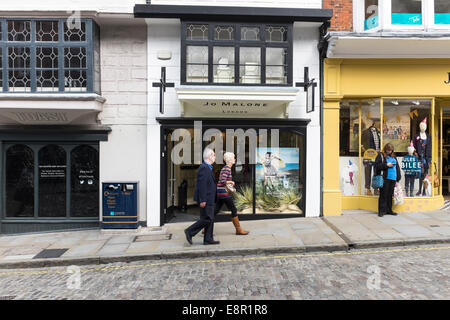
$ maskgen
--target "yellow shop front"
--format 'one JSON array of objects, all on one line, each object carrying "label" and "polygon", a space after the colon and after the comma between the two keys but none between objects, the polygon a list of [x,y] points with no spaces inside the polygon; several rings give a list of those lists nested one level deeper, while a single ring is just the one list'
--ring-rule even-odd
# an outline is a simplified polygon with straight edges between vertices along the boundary
[{"label": "yellow shop front", "polygon": [[323,138],[324,143],[323,154],[324,159],[323,176],[323,216],[339,215],[345,209],[362,209],[378,212],[378,189],[374,189],[371,184],[374,173],[374,158],[384,145],[391,143],[394,147],[396,156],[401,166],[402,178],[399,183],[403,190],[404,202],[393,207],[394,212],[410,212],[436,210],[443,206],[445,195],[449,192],[450,178],[447,168],[447,146],[450,147],[450,59],[324,59]]}]

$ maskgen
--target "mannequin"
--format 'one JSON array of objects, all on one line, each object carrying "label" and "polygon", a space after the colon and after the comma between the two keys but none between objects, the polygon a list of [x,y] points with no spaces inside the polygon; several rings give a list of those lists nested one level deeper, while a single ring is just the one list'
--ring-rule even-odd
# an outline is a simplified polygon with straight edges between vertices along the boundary
[{"label": "mannequin", "polygon": [[[373,149],[380,152],[380,145],[381,137],[380,133],[378,129],[375,125],[375,121],[371,121],[371,119],[368,119],[368,124],[371,124],[367,129],[362,132],[362,137],[361,141],[362,145],[362,153],[366,152],[369,149]],[[371,184],[372,168],[374,164],[374,160],[364,159],[363,161],[365,173],[365,181],[366,195],[372,195],[371,189]],[[379,193],[377,188],[374,192],[375,196]]]},{"label": "mannequin", "polygon": [[421,174],[421,170],[418,159],[414,153],[415,149],[412,140],[408,148],[408,155],[403,158],[401,167],[404,172],[405,180],[405,189],[407,197],[412,197],[413,195],[414,186],[416,177],[420,178]]},{"label": "mannequin", "polygon": [[357,181],[358,167],[349,160],[347,164],[343,166],[341,180],[342,178],[343,188],[343,194],[346,195],[355,195],[356,193],[356,189],[357,185],[354,183]]},{"label": "mannequin", "polygon": [[419,123],[420,132],[421,133],[417,134],[414,140],[414,146],[416,151],[416,155],[418,158],[421,168],[421,174],[419,180],[419,190],[416,194],[416,196],[421,196],[419,195],[425,196],[426,192],[425,188],[422,188],[423,184],[423,178],[427,175],[432,156],[432,140],[431,135],[426,133],[427,125],[427,118],[424,118],[420,124]]}]

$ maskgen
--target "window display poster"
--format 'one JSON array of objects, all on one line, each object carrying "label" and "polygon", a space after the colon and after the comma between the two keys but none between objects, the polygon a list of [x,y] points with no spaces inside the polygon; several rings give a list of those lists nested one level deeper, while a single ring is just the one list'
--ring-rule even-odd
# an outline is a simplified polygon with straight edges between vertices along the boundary
[{"label": "window display poster", "polygon": [[255,193],[256,199],[256,208],[258,212],[265,212],[299,213],[303,212],[299,208],[299,204],[302,196],[300,190],[299,148],[256,148],[256,154],[257,163],[256,166],[256,189]]},{"label": "window display poster", "polygon": [[407,148],[409,144],[411,139],[410,134],[410,118],[408,113],[403,114],[399,113],[397,109],[385,109],[383,117],[383,144],[391,143],[394,147],[394,152],[407,152]]}]

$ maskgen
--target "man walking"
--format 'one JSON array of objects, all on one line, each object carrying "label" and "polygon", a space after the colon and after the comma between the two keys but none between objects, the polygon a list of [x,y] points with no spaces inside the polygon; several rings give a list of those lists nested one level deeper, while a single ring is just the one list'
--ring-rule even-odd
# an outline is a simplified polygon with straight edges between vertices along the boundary
[{"label": "man walking", "polygon": [[216,185],[212,170],[212,165],[215,161],[215,154],[212,149],[206,148],[203,153],[203,159],[204,161],[200,166],[197,173],[197,178],[194,196],[194,201],[198,202],[200,207],[200,219],[188,228],[184,230],[187,241],[192,245],[192,237],[196,235],[201,230],[205,227],[204,241],[204,245],[217,244],[221,242],[213,240],[214,213],[216,194]]}]

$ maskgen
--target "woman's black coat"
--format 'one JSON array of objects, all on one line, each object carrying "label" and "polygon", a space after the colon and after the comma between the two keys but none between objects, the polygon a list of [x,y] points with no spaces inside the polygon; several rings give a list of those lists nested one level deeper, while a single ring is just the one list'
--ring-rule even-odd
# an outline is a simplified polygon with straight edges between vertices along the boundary
[{"label": "woman's black coat", "polygon": [[[381,152],[380,152],[376,158],[375,161],[375,175],[380,175],[382,170],[383,172],[383,177],[385,181],[387,177],[387,171],[388,167],[384,157]],[[396,167],[397,177],[396,181],[399,182],[401,178],[401,173],[399,163],[396,157],[393,158],[396,160]]]}]

